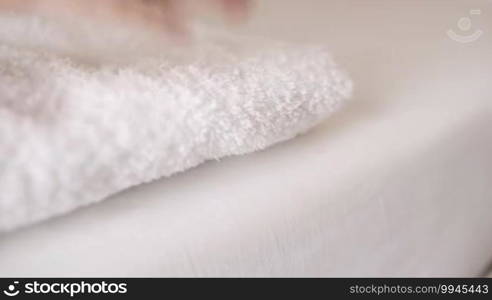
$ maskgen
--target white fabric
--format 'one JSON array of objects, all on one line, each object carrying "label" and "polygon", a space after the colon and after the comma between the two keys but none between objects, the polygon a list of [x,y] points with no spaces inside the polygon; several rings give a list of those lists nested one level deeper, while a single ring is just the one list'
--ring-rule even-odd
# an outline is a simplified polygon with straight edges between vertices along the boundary
[{"label": "white fabric", "polygon": [[[485,16],[491,11],[490,2],[482,1],[306,0],[269,0],[261,2],[247,31],[295,41],[329,42],[337,60],[348,69],[357,84],[353,101],[343,111],[304,136],[255,154],[208,163],[188,172],[130,190],[101,203],[49,222],[0,236],[0,276],[32,276],[43,275],[84,276],[245,275],[312,276],[475,276],[483,273],[492,259],[492,156],[492,101],[492,56],[492,19]],[[455,29],[459,18],[468,15],[470,8],[482,10],[482,17],[474,17],[472,30],[481,29],[484,33],[480,40],[470,44],[461,44],[448,38],[446,30]]]},{"label": "white fabric", "polygon": [[[211,35],[209,42],[202,41],[189,51],[144,40],[137,34],[96,36],[102,30],[93,28],[90,41],[70,42],[88,29],[63,26],[36,18],[9,15],[0,19],[0,158],[0,231],[47,218],[102,199],[125,188],[183,171],[207,160],[259,150],[305,131],[334,112],[350,94],[351,84],[336,68],[325,49],[287,46],[260,40]],[[133,58],[125,45],[137,41],[146,43],[136,47]],[[96,46],[110,44],[100,52]],[[90,55],[82,54],[90,49]],[[162,52],[157,56],[159,46]]]}]

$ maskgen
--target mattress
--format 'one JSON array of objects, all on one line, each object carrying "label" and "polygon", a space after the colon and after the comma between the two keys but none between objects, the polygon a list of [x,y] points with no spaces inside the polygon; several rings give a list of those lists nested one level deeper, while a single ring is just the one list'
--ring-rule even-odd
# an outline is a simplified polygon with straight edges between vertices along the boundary
[{"label": "mattress", "polygon": [[[258,153],[211,162],[179,175],[134,188],[85,209],[20,230],[0,235],[0,276],[476,276],[483,273],[492,259],[492,155],[492,72],[492,36],[485,30],[492,27],[492,19],[484,17],[492,11],[492,5],[486,1],[400,1],[380,0],[369,3],[354,0],[320,1],[259,1],[256,15],[242,31],[298,42],[326,43],[356,82],[354,100],[344,111],[303,136]],[[480,30],[481,36],[470,42],[457,41],[449,30],[464,36]],[[471,18],[473,27],[465,32],[457,23],[462,18]]]}]

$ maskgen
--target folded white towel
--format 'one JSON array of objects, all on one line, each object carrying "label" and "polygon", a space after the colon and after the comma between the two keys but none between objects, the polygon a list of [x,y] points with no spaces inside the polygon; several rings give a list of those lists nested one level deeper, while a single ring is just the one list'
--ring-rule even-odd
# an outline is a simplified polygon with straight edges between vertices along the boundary
[{"label": "folded white towel", "polygon": [[66,212],[97,201],[123,189],[191,168],[207,160],[255,151],[293,137],[311,127],[335,111],[351,92],[351,83],[335,66],[324,48],[290,46],[257,39],[229,37],[222,34],[200,33],[196,43],[189,47],[172,47],[146,33],[123,29],[92,28],[88,25],[59,26],[49,21],[33,17],[9,15],[0,17],[0,232]]}]

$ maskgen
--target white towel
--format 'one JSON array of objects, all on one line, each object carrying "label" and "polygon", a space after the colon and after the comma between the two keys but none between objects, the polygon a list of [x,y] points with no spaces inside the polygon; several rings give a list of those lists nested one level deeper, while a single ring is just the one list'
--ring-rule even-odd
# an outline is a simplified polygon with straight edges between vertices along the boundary
[{"label": "white towel", "polygon": [[0,18],[0,232],[71,211],[76,208],[99,201],[123,189],[186,170],[207,160],[256,151],[293,137],[305,131],[337,110],[351,92],[351,82],[336,68],[325,48],[291,46],[263,40],[203,32],[197,35],[195,43],[184,47],[172,46],[156,37],[154,33],[146,33],[128,28],[118,29],[96,25],[60,25],[48,20],[28,16],[4,15]]}]

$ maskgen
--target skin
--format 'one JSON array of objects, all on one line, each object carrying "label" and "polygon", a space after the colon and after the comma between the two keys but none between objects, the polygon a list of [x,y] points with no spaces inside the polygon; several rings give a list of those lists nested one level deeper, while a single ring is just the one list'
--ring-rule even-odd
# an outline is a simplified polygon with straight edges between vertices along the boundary
[{"label": "skin", "polygon": [[232,20],[242,19],[245,15],[250,4],[250,0],[192,0],[188,1],[182,0],[0,0],[0,10],[7,10],[27,12],[42,14],[59,17],[69,17],[74,14],[79,15],[85,18],[108,19],[127,22],[131,21],[154,28],[161,29],[173,34],[182,35],[186,35],[186,24],[201,5],[201,8],[210,5],[214,5]]}]

